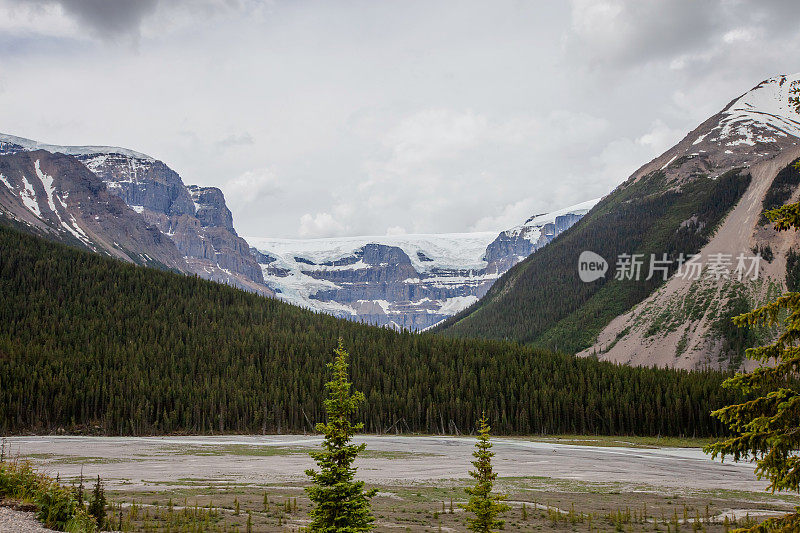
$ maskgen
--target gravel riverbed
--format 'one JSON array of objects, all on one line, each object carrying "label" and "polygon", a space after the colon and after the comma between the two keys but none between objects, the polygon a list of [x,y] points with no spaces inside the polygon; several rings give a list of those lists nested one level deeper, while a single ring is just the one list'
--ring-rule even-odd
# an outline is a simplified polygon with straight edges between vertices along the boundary
[{"label": "gravel riverbed", "polygon": [[[315,466],[307,452],[320,446],[321,437],[296,435],[123,438],[116,437],[13,437],[6,439],[12,453],[31,460],[40,470],[63,479],[73,479],[83,473],[85,480],[101,475],[109,489],[138,490],[175,484],[224,482],[255,485],[306,481],[305,470]],[[767,483],[755,477],[751,463],[713,461],[699,449],[677,448],[637,448],[563,445],[510,438],[496,438],[494,442],[494,468],[500,477],[541,477],[600,483],[615,482],[633,486],[644,485],[676,489],[763,491]],[[468,479],[475,439],[467,437],[372,436],[362,435],[354,440],[367,444],[367,449],[356,461],[360,478],[372,484],[399,484],[434,483],[440,480]]]}]

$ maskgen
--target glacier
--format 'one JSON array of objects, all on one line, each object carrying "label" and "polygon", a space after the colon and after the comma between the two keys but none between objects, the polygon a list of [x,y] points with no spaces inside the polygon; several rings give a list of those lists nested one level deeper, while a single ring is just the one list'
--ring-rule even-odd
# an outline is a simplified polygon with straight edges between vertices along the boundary
[{"label": "glacier", "polygon": [[463,310],[483,296],[497,279],[511,267],[555,238],[582,218],[600,199],[593,199],[570,207],[532,217],[519,225],[501,232],[481,232],[342,237],[317,239],[287,239],[244,236],[262,269],[264,282],[284,301],[337,316],[400,329],[422,330]]}]

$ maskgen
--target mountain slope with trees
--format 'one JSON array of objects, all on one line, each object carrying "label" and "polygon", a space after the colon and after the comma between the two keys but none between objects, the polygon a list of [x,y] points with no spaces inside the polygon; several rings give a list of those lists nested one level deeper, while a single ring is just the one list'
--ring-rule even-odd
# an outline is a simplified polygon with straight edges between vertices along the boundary
[{"label": "mountain slope with trees", "polygon": [[[647,280],[651,254],[660,259],[666,253],[671,280],[682,258],[702,251],[712,240],[730,212],[746,198],[746,209],[759,213],[767,188],[779,169],[754,174],[753,170],[775,162],[785,165],[795,158],[800,135],[800,116],[789,101],[800,80],[800,74],[767,79],[729,104],[721,112],[705,121],[674,147],[641,168],[604,199],[579,222],[548,247],[517,265],[498,281],[481,301],[438,326],[435,330],[456,337],[479,337],[512,340],[564,351],[606,357],[609,350],[618,350],[608,360],[640,365],[734,367],[742,361],[728,358],[724,334],[711,322],[681,342],[683,332],[662,342],[657,335],[658,357],[651,357],[651,345],[639,337],[620,344],[635,329],[641,327],[645,333],[659,326],[654,318],[608,325],[636,307],[644,316],[657,302],[670,309],[683,308],[684,301],[661,301],[659,289],[665,285],[660,273]],[[732,240],[729,254],[767,252],[778,237],[757,228]],[[578,275],[578,256],[587,249],[601,255],[610,265],[604,278],[583,284]],[[622,254],[642,254],[644,260],[640,280],[615,280],[617,261]],[[766,273],[774,276],[769,283],[781,286],[786,272],[774,267]],[[781,246],[775,266],[784,264],[792,246]],[[784,184],[779,195],[783,199],[790,184]]]},{"label": "mountain slope with trees", "polygon": [[603,326],[650,294],[663,281],[656,277],[648,281],[631,282],[613,279],[611,275],[592,283],[582,283],[578,276],[578,256],[585,250],[594,251],[606,259],[625,253],[659,254],[666,253],[674,259],[681,253],[695,253],[701,248],[720,221],[749,185],[750,173],[735,170],[715,180],[696,180],[677,190],[670,190],[667,176],[661,171],[650,173],[630,186],[605,198],[577,224],[548,246],[515,267],[492,287],[486,297],[473,307],[447,321],[440,330],[451,336],[484,337],[530,342],[552,349],[575,352],[590,346]]}]

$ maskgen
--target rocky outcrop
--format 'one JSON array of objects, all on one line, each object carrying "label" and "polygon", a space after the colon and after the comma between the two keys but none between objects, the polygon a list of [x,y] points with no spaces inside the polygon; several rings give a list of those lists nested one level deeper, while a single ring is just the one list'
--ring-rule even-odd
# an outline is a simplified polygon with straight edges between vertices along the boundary
[{"label": "rocky outcrop", "polygon": [[252,284],[263,285],[263,276],[260,268],[250,253],[248,244],[238,236],[233,228],[232,214],[225,204],[224,196],[219,189],[184,185],[177,173],[159,161],[116,154],[90,154],[76,156],[106,182],[110,190],[124,199],[129,206],[140,212],[174,241],[179,250],[201,274],[212,279],[240,285],[240,281],[248,281],[244,288],[252,288]]},{"label": "rocky outcrop", "polygon": [[195,207],[195,217],[200,220],[202,227],[216,227],[225,229],[235,236],[238,236],[233,225],[233,217],[231,212],[227,207],[224,196],[221,190],[215,187],[200,187],[196,185],[189,185],[187,188]]},{"label": "rocky outcrop", "polygon": [[561,212],[532,216],[523,225],[501,232],[497,237],[487,248],[485,258],[488,264],[487,271],[495,273],[504,273],[517,263],[544,246],[576,223],[596,204],[598,200],[594,200],[568,208],[569,212]]},{"label": "rocky outcrop", "polygon": [[138,211],[145,209],[151,212],[164,214],[170,217],[185,215],[194,216],[195,210],[192,198],[179,175],[162,162],[148,157],[134,157],[117,153],[98,153],[96,154],[79,154],[75,156],[106,183],[110,191],[122,198],[125,203]]}]

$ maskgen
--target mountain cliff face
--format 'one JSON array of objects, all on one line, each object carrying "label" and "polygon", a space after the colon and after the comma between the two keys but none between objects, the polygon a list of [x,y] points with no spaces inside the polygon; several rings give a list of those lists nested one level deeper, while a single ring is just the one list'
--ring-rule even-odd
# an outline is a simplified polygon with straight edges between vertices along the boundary
[{"label": "mountain cliff face", "polygon": [[231,211],[227,208],[223,194],[220,189],[213,187],[201,187],[194,185],[189,185],[187,188],[195,207],[195,216],[200,220],[203,227],[218,227],[226,229],[234,235],[237,235],[233,225],[233,219]]},{"label": "mountain cliff face", "polygon": [[62,146],[48,145],[9,135],[0,135],[0,154],[12,154],[39,149],[72,156],[103,181],[108,192],[118,197],[149,224],[153,225],[172,241],[184,259],[185,266],[181,270],[197,274],[205,278],[269,295],[273,294],[264,284],[261,269],[249,250],[249,245],[237,235],[233,227],[232,216],[219,189],[185,186],[179,175],[162,162],[141,153],[122,148],[95,146]]},{"label": "mountain cliff face", "polygon": [[155,227],[147,223],[141,215],[129,209],[121,199],[109,192],[103,182],[73,157],[36,150],[0,156],[0,215],[16,226],[22,225],[52,239],[72,244],[138,264],[157,266],[186,271],[186,263],[174,244]]},{"label": "mountain cliff face", "polygon": [[[557,241],[510,270],[479,303],[440,326],[445,334],[510,338],[624,363],[692,368],[701,366],[738,367],[744,362],[736,354],[744,350],[740,335],[729,328],[730,309],[747,309],[784,290],[788,256],[798,244],[795,233],[776,233],[761,215],[773,198],[781,197],[777,205],[798,199],[797,182],[782,180],[775,190],[773,182],[800,153],[800,117],[789,101],[792,89],[800,84],[800,74],[766,79],[700,125],[675,146],[638,170]],[[578,277],[578,256],[584,251],[594,251],[608,263],[608,273],[589,284]],[[615,276],[620,254],[642,254],[644,274],[638,281]],[[737,256],[753,256],[758,250],[771,258],[758,264],[758,280],[738,279],[735,273]],[[704,259],[698,279],[685,279],[685,271],[677,271],[680,261],[694,254]],[[646,279],[652,256],[667,259],[666,281],[659,275]],[[710,260],[722,254],[727,270],[717,277]],[[769,332],[749,332],[751,342]],[[561,271],[560,279],[548,272]]]},{"label": "mountain cliff face", "polygon": [[293,240],[247,237],[262,268],[266,283],[284,300],[310,308],[374,324],[419,330],[429,327],[477,301],[503,272],[549,242],[581,218],[598,200],[594,200],[553,213],[532,217],[524,224],[498,234],[492,232],[431,235],[412,235],[304,240]]}]

